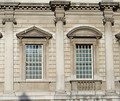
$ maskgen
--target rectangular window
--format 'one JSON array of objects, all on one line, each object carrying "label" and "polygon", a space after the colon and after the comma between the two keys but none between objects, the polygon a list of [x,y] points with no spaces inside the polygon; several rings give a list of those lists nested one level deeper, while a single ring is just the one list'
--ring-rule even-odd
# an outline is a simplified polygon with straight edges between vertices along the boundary
[{"label": "rectangular window", "polygon": [[42,79],[43,77],[43,45],[33,45],[27,44],[26,46],[25,44],[26,52],[26,64],[25,62],[26,70],[26,79]]},{"label": "rectangular window", "polygon": [[93,50],[92,46],[94,45],[88,44],[76,44],[76,78],[79,79],[92,79],[93,77]]}]

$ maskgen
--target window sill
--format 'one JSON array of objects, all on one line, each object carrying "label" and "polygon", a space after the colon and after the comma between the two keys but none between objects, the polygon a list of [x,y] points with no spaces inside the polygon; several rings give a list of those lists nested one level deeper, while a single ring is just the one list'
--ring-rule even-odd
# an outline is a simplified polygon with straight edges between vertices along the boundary
[{"label": "window sill", "polygon": [[54,81],[46,80],[23,80],[21,81],[15,81],[15,83],[50,83]]}]

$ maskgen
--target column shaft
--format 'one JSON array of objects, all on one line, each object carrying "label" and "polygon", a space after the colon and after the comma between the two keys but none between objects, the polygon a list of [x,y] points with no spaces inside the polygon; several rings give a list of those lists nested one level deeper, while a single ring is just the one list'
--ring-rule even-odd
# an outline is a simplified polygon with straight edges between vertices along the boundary
[{"label": "column shaft", "polygon": [[65,87],[64,74],[64,40],[63,25],[63,21],[58,21],[56,24],[56,91],[59,92],[64,92],[65,88],[64,85]]},{"label": "column shaft", "polygon": [[63,30],[65,23],[66,25],[65,16],[65,12],[67,9],[68,11],[71,4],[71,2],[69,1],[50,1],[49,3],[52,11],[54,11],[55,18],[56,30],[56,93],[65,93],[65,82],[64,67],[64,28]]},{"label": "column shaft", "polygon": [[107,90],[109,91],[110,90],[114,90],[114,74],[113,59],[113,45],[112,30],[112,26],[110,21],[107,21],[105,24],[105,42],[106,56],[106,82]]},{"label": "column shaft", "polygon": [[4,92],[7,94],[13,93],[13,22],[6,22],[5,27],[5,81],[4,88]]}]

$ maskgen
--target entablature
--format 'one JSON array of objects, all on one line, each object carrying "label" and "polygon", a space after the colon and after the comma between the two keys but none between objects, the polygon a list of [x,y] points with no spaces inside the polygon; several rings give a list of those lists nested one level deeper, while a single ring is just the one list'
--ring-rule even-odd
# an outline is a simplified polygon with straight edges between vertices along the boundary
[{"label": "entablature", "polygon": [[64,7],[64,10],[68,10],[70,8],[71,2],[69,1],[50,1],[50,3],[49,3],[51,7],[51,10],[54,11],[55,11],[56,7],[60,7],[58,8]]},{"label": "entablature", "polygon": [[48,3],[27,3],[13,2],[15,3],[11,2],[1,2],[0,5],[0,9],[6,10],[6,9],[21,10],[51,10],[55,11],[53,10],[57,7],[55,6],[60,7],[64,7],[66,11],[67,10],[69,9],[72,10],[101,10],[103,11],[105,9],[112,9],[113,11],[117,11],[115,10],[120,9],[120,2],[107,2],[91,3],[78,3],[67,1],[51,1]]},{"label": "entablature", "polygon": [[21,10],[50,10],[50,7],[48,3],[18,3],[20,2],[16,3],[18,2],[14,3],[10,2],[11,3],[1,2],[0,5],[0,9],[4,9],[4,10],[8,9]]},{"label": "entablature", "polygon": [[114,11],[117,11],[118,8],[120,8],[120,6],[118,2],[99,2],[100,10],[102,11],[106,9],[110,9]]},{"label": "entablature", "polygon": [[98,4],[99,3],[71,3],[70,11],[71,10],[99,10],[100,8]]}]

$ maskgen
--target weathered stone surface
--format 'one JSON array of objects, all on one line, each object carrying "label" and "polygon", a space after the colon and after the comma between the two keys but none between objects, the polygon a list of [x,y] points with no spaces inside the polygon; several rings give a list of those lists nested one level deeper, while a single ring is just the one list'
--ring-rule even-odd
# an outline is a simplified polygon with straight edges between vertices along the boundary
[{"label": "weathered stone surface", "polygon": [[[97,99],[101,100],[105,100],[105,98],[113,98],[113,101],[119,98],[116,94],[119,94],[120,86],[120,45],[119,41],[120,37],[120,30],[119,32],[120,22],[119,5],[118,0],[108,3],[101,0],[94,0],[96,1],[90,0],[83,0],[87,3],[80,3],[83,1],[75,0],[71,0],[71,6],[68,1],[65,5],[63,1],[61,4],[52,2],[53,5],[49,5],[49,1],[41,0],[27,0],[28,3],[21,3],[26,1],[24,0],[1,0],[0,2],[9,2],[7,3],[0,3],[0,99],[13,101],[13,99],[17,101],[20,95],[24,90],[28,94],[27,96],[31,97],[30,101],[41,101],[45,99],[51,101],[65,99],[68,101],[86,100],[86,98],[93,100]],[[15,36],[21,31],[19,38],[22,37],[40,38],[42,37],[50,39],[46,44],[47,48],[47,53],[45,57],[47,57],[45,63],[46,63],[45,70],[46,71],[45,76],[42,81],[33,81],[29,82],[23,79],[23,70],[25,67],[21,65],[21,40]],[[82,41],[82,44],[90,42],[91,38],[95,39],[95,45],[97,51],[94,58],[95,62],[93,70],[94,79],[83,82],[78,82],[81,80],[76,80],[75,71],[75,58],[73,54],[75,54],[72,48],[73,44],[70,38],[74,37],[78,38],[78,43]],[[56,70],[57,65],[59,65],[59,70],[64,67],[64,84],[62,87],[65,86],[64,90],[66,91],[66,94],[60,95],[55,95],[56,91],[56,77],[57,73]],[[114,19],[114,26],[110,29],[112,30],[111,37],[111,41],[107,41],[106,34],[102,19],[103,19],[103,11],[100,10],[107,10],[109,11],[104,13],[104,17],[106,17],[105,14],[106,13],[108,14],[108,18],[104,20],[105,24],[109,21],[111,25]],[[117,93],[109,96],[105,93],[107,87],[106,82],[108,73],[115,79],[109,77],[109,81],[110,81],[115,83],[114,89]],[[13,91],[16,96],[9,99],[9,97],[3,97],[5,84],[4,82],[7,82],[11,84],[6,85],[11,87],[12,89],[11,82],[14,84]],[[106,51],[106,47],[111,47],[113,51],[109,49],[112,53],[113,62],[109,62],[107,64],[113,64],[113,69],[114,70],[107,72],[106,65],[106,56],[110,60],[111,53],[107,55],[108,51]],[[58,57],[58,64],[56,64],[56,50],[61,51],[57,48],[56,43],[58,40],[57,35],[60,37],[61,31],[62,29],[62,40],[60,39],[59,44],[63,49],[62,54],[58,53],[59,56],[62,56],[64,54],[63,58]],[[5,66],[8,66],[10,63],[6,64],[6,57],[8,57],[12,64],[12,69],[9,68],[5,70]],[[10,11],[14,9],[14,14],[13,19],[4,19],[5,17],[9,17]],[[74,35],[69,36],[69,39],[66,35],[73,29],[74,33],[75,31]],[[57,8],[58,11],[55,12],[56,16],[51,10],[51,6],[53,7],[52,9]],[[12,41],[10,41],[10,37],[5,38],[10,32],[12,36]],[[6,29],[5,25],[11,23],[11,28]],[[57,25],[57,23],[61,22],[62,27],[55,25],[55,21]],[[58,27],[59,33],[56,34],[56,28],[54,27]],[[98,29],[96,30],[92,30],[88,28],[92,28],[90,27]],[[82,26],[84,30],[79,29],[79,26]],[[63,72],[63,71],[58,71],[60,75]],[[62,28],[66,21],[66,25],[64,25],[64,31]],[[72,79],[77,81],[71,83]],[[62,60],[63,65],[61,65],[60,60]],[[88,38],[87,41],[82,38]],[[7,77],[11,78],[13,79],[5,79]],[[63,83],[59,82],[59,85],[62,85]],[[18,1],[21,2],[19,3],[13,3]],[[12,74],[9,73],[13,69]],[[93,82],[97,80],[101,82]],[[89,26],[85,29],[84,26]],[[105,45],[106,41],[109,44]],[[9,43],[5,46],[6,42]],[[91,2],[97,2],[95,3],[89,3]],[[64,5],[64,9],[61,9]],[[109,19],[110,16],[113,19]],[[14,22],[17,25],[13,25]],[[52,35],[48,35],[49,32]],[[113,45],[109,45],[110,42]],[[9,31],[6,33],[7,29]],[[108,32],[108,37],[110,34]],[[32,41],[34,44],[34,39]],[[45,29],[45,32],[42,30]],[[110,69],[110,66],[107,68]],[[74,29],[78,28],[78,30]],[[95,48],[93,51],[95,52]],[[63,81],[63,79],[59,80]]]}]

